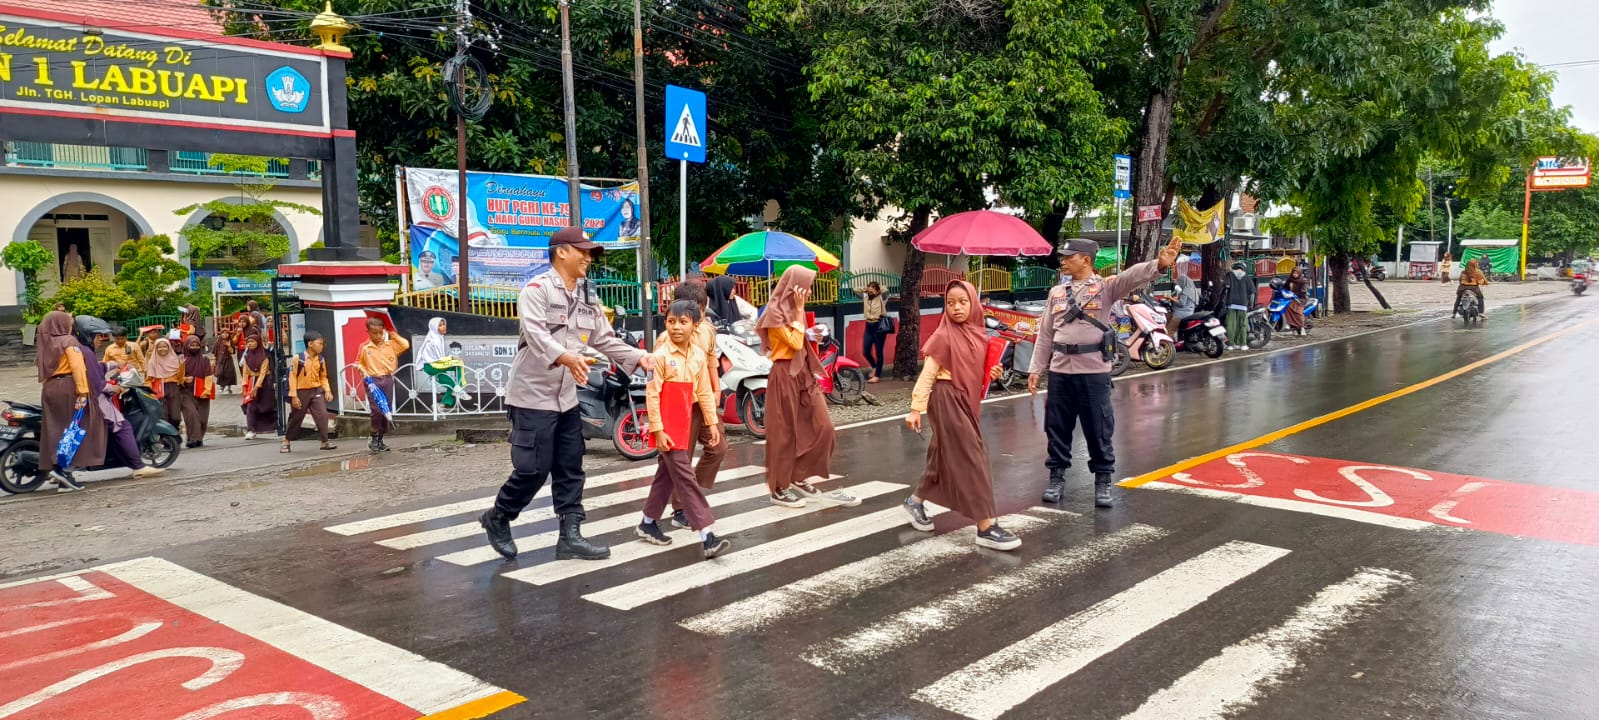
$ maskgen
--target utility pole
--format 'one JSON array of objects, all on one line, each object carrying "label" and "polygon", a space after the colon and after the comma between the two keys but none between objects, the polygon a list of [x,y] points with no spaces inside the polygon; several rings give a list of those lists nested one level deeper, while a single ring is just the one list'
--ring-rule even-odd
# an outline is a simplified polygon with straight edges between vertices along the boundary
[{"label": "utility pole", "polygon": [[653,327],[654,309],[650,290],[654,276],[654,265],[651,245],[649,180],[645,120],[644,72],[641,0],[634,0],[633,48],[638,170],[641,230],[640,243],[637,253],[637,272],[640,284],[640,295],[644,326],[643,330],[647,349],[653,350],[655,335]]},{"label": "utility pole", "polygon": [[1434,216],[1435,208],[1433,190],[1433,170],[1429,166],[1427,181],[1429,221],[1429,241],[1435,241],[1435,220]]},{"label": "utility pole", "polygon": [[561,25],[563,92],[567,157],[567,171],[569,191],[569,224],[581,227],[582,221],[581,204],[581,193],[575,120],[575,95],[573,75],[573,65],[570,35],[570,0],[560,0],[559,7]]},{"label": "utility pole", "polygon": [[[458,313],[470,314],[469,235],[467,195],[467,119],[463,108],[457,107],[457,154],[458,190],[456,199],[458,259]],[[467,30],[471,21],[470,0],[455,0],[457,19],[456,31],[459,54],[464,55],[469,52],[470,42]],[[456,80],[457,96],[464,99],[466,92],[465,69],[464,64],[458,68]]]}]

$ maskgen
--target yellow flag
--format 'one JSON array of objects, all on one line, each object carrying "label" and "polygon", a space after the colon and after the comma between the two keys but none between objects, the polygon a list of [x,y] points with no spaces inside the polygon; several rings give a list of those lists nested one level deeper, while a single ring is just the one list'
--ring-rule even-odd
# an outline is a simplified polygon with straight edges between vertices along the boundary
[{"label": "yellow flag", "polygon": [[1174,236],[1181,239],[1185,244],[1202,245],[1215,242],[1224,236],[1225,222],[1225,200],[1219,201],[1209,209],[1202,211],[1196,210],[1184,200],[1179,199],[1178,204],[1179,219],[1181,227],[1174,227],[1173,232]]}]

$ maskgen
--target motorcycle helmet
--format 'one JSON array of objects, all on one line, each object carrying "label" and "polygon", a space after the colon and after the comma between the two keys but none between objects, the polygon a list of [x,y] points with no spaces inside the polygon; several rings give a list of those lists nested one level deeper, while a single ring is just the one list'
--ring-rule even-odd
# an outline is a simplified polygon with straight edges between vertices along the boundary
[{"label": "motorcycle helmet", "polygon": [[1279,277],[1275,277],[1270,282],[1270,287],[1275,290],[1282,289],[1286,284],[1283,278]]},{"label": "motorcycle helmet", "polygon": [[109,324],[104,320],[97,317],[86,315],[79,315],[74,319],[73,330],[74,336],[82,343],[89,347],[95,347],[95,337],[99,335],[110,335],[112,330]]}]

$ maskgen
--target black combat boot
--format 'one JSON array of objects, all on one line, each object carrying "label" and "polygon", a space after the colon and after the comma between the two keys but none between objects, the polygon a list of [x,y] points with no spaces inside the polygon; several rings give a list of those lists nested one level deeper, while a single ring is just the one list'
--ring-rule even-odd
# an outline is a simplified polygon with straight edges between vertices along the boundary
[{"label": "black combat boot", "polygon": [[1097,508],[1112,508],[1114,503],[1111,492],[1112,479],[1110,473],[1097,473],[1095,476],[1095,488],[1094,503]]},{"label": "black combat boot", "polygon": [[580,531],[581,518],[575,514],[561,515],[559,540],[556,549],[556,559],[561,560],[569,559],[600,560],[608,559],[611,554],[608,547],[594,544],[583,537]]},{"label": "black combat boot", "polygon": [[1050,503],[1057,503],[1061,502],[1065,487],[1065,469],[1050,469],[1048,486],[1042,497],[1043,502]]},{"label": "black combat boot", "polygon": [[480,524],[485,530],[492,548],[506,559],[514,559],[518,552],[509,527],[510,518],[496,508],[492,508],[480,516]]}]

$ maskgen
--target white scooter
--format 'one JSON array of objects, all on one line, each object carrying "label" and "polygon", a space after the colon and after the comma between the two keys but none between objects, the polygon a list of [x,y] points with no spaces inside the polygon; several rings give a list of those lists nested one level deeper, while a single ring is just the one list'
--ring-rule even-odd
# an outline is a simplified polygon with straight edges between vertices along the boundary
[{"label": "white scooter", "polygon": [[1171,365],[1175,357],[1175,343],[1167,331],[1165,312],[1157,306],[1147,302],[1141,293],[1135,293],[1124,303],[1124,309],[1133,322],[1133,331],[1125,341],[1130,359],[1142,362],[1151,369],[1160,370]]},{"label": "white scooter", "polygon": [[759,342],[752,329],[741,323],[731,325],[718,322],[717,327],[716,342],[722,392],[721,403],[723,424],[742,424],[757,438],[765,438],[764,408],[768,378],[772,365],[771,361],[759,351]]}]

